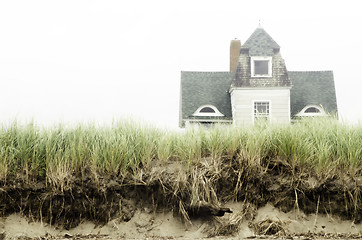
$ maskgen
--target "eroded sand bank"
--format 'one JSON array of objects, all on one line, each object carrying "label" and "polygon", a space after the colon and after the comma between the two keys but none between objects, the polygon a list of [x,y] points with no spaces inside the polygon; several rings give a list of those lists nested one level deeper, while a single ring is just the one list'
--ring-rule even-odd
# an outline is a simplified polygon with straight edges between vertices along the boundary
[{"label": "eroded sand bank", "polygon": [[143,239],[147,238],[160,239],[200,239],[210,237],[214,239],[238,239],[279,238],[309,239],[313,238],[318,239],[353,239],[362,238],[362,224],[356,224],[351,221],[343,221],[338,217],[312,214],[307,215],[297,210],[286,213],[281,212],[270,204],[258,209],[254,218],[255,219],[239,221],[237,230],[226,236],[212,236],[216,228],[215,221],[222,225],[223,222],[228,223],[232,227],[232,223],[238,221],[238,217],[242,211],[242,203],[230,202],[224,205],[228,207],[234,212],[221,217],[216,217],[209,219],[196,219],[191,221],[192,225],[186,224],[176,217],[170,212],[154,212],[150,209],[137,209],[134,215],[129,221],[125,222],[118,218],[114,218],[105,225],[101,226],[97,226],[93,223],[89,222],[83,222],[75,228],[69,230],[59,229],[46,223],[38,222],[32,222],[18,214],[13,214],[0,220],[0,239]]}]

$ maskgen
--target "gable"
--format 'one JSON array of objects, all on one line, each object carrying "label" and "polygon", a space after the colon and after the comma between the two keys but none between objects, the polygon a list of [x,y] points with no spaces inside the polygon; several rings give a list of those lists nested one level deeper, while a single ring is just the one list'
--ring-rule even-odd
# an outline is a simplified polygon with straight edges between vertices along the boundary
[{"label": "gable", "polygon": [[224,116],[217,118],[227,119],[231,119],[232,116],[229,90],[233,74],[230,72],[195,72],[181,71],[181,88],[180,111],[180,126],[184,126],[183,119],[203,118],[199,116],[192,116],[201,106],[211,105],[216,107]]},{"label": "gable", "polygon": [[288,71],[289,78],[292,83],[292,87],[290,91],[291,97],[291,115],[292,117],[299,112],[308,105],[313,105],[322,106],[324,110],[328,113],[334,114],[337,113],[337,105],[333,73],[332,71]]}]

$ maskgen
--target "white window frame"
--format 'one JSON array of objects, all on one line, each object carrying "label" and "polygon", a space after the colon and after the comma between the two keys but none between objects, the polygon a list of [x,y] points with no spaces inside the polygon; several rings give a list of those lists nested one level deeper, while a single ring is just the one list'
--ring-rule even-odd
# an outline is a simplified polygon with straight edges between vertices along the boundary
[{"label": "white window frame", "polygon": [[[254,56],[256,57],[251,57],[251,77],[272,77],[272,57],[258,56]],[[255,74],[255,61],[268,61],[268,74]]]},{"label": "white window frame", "polygon": [[[308,117],[323,116],[327,116],[327,115],[322,106],[314,105],[308,105],[304,107],[299,113],[295,114],[295,116],[300,117]],[[310,113],[306,112],[305,111],[310,108],[315,108],[319,110],[320,111],[319,113],[309,112]]]},{"label": "white window frame", "polygon": [[[210,116],[221,117],[226,116],[220,112],[214,105],[204,105],[200,106],[194,113],[193,116]],[[199,112],[204,108],[207,107],[208,107],[214,110],[214,113],[203,112]]]},{"label": "white window frame", "polygon": [[268,103],[269,107],[268,121],[271,122],[272,115],[272,111],[271,100],[253,100],[252,105],[252,122],[255,123],[255,103]]}]

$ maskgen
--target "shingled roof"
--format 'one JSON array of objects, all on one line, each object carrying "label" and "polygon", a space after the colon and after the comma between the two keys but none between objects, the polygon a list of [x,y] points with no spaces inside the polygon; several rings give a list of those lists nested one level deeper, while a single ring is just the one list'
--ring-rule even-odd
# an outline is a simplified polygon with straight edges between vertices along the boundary
[{"label": "shingled roof", "polygon": [[248,50],[250,56],[273,56],[275,52],[275,51],[279,51],[280,47],[273,39],[263,28],[259,27],[253,33],[248,39],[241,47],[241,51],[246,50]]},{"label": "shingled roof", "polygon": [[305,106],[310,105],[321,105],[327,113],[333,114],[337,114],[337,105],[335,89],[333,73],[332,71],[289,71],[288,74],[293,86],[290,91],[291,111],[291,115],[293,116],[302,110]]},{"label": "shingled roof", "polygon": [[228,92],[230,87],[233,74],[232,72],[195,72],[181,71],[181,80],[180,119],[180,127],[184,126],[183,119],[190,119],[194,118],[193,115],[198,108],[203,105],[214,105],[225,117],[218,117],[218,119],[226,119],[230,120],[232,118],[230,96]]}]

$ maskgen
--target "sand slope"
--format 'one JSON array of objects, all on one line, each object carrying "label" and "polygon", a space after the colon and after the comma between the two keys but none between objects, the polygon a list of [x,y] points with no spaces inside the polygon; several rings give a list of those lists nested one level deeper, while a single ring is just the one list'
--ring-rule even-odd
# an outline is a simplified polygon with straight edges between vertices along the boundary
[{"label": "sand slope", "polygon": [[[192,225],[187,225],[182,222],[170,212],[159,212],[155,213],[146,209],[138,209],[135,213],[134,217],[127,222],[122,221],[117,218],[112,220],[103,226],[97,226],[90,222],[84,222],[75,228],[69,230],[59,229],[46,223],[36,222],[30,222],[19,214],[13,214],[0,220],[0,239],[69,239],[143,239],[147,238],[156,239],[200,239],[210,237],[214,227],[214,219],[200,219],[192,220]],[[295,211],[285,213],[281,212],[268,203],[267,205],[257,210],[257,214],[253,220],[246,220],[240,223],[237,231],[228,236],[213,236],[212,239],[226,239],[265,238],[265,234],[272,229],[278,229],[277,226],[282,226],[282,230],[273,235],[272,238],[280,237],[293,236],[297,239],[301,239],[305,236],[311,236],[314,238],[340,238],[344,239],[353,238],[362,238],[362,224],[355,224],[350,221],[342,221],[338,218],[331,216],[311,214],[307,216],[301,212]],[[218,221],[228,221],[232,219],[241,211],[241,204],[236,202],[231,202],[225,205],[233,210],[233,214],[227,214],[222,217],[218,217]],[[259,232],[255,229],[256,225],[260,227]]]}]

